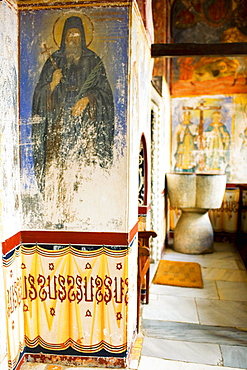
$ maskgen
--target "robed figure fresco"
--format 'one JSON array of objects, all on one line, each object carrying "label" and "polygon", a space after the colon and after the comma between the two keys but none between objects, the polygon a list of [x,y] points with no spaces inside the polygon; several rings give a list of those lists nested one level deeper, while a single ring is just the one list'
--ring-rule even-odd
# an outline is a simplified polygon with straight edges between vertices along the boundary
[{"label": "robed figure fresco", "polygon": [[191,115],[189,111],[185,111],[183,114],[183,118],[182,122],[177,125],[173,135],[173,145],[176,151],[175,156],[176,161],[174,169],[175,172],[195,172],[197,165],[197,158],[198,146],[197,142],[198,138],[198,125],[194,124],[191,120]]},{"label": "robed figure fresco", "polygon": [[60,49],[54,52],[46,61],[41,72],[40,77],[34,92],[32,112],[33,117],[32,134],[34,165],[35,172],[39,188],[42,193],[45,188],[47,179],[52,174],[48,173],[57,171],[57,181],[62,181],[66,170],[75,163],[82,165],[98,165],[106,169],[112,164],[113,156],[114,122],[114,110],[113,95],[102,60],[91,50],[87,48],[83,25],[80,17],[68,17],[65,22],[62,35]]},{"label": "robed figure fresco", "polygon": [[212,114],[212,121],[206,130],[204,134],[205,138],[206,154],[206,170],[227,172],[227,166],[229,166],[229,161],[230,139],[230,135],[225,124],[221,122],[222,114],[218,111],[214,111]]}]

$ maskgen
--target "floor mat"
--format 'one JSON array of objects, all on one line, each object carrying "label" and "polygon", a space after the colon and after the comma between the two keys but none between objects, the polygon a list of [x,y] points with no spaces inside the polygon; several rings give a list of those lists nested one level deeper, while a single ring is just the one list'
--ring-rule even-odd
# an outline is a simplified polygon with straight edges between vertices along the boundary
[{"label": "floor mat", "polygon": [[171,261],[167,260],[160,260],[154,277],[152,283],[162,285],[168,285],[184,287],[203,288],[203,284],[200,264],[192,262]]}]

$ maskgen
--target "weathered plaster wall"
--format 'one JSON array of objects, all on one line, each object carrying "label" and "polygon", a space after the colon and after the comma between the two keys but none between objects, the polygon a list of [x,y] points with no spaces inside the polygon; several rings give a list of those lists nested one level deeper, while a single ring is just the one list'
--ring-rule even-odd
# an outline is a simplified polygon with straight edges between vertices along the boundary
[{"label": "weathered plaster wall", "polygon": [[19,140],[18,135],[18,103],[17,99],[18,89],[18,56],[17,52],[18,48],[17,39],[18,34],[17,21],[17,14],[5,3],[3,3],[1,15],[2,19],[1,34],[2,53],[1,54],[1,76],[0,89],[1,93],[0,106],[1,150],[1,185],[1,194],[2,198],[1,207],[1,227],[0,232],[2,241],[16,233],[20,228],[20,209],[19,186],[20,182],[18,144]]},{"label": "weathered plaster wall", "polygon": [[162,95],[153,87],[151,91],[151,99],[152,121],[151,129],[152,131],[151,154],[151,183],[150,187],[151,195],[151,208],[150,212],[151,218],[150,223],[151,229],[157,233],[157,237],[151,240],[152,252],[152,259],[157,262],[161,257],[161,253],[163,249],[169,223],[167,217],[167,213],[168,211],[165,197],[166,193],[165,184],[165,174],[170,171],[170,139],[171,135],[170,104],[170,99],[169,88],[164,78],[162,80],[161,86],[162,88]]},{"label": "weathered plaster wall", "polygon": [[[0,21],[1,25],[0,32],[0,124],[0,163],[1,167],[0,176],[0,240],[1,242],[19,230],[20,224],[20,220],[19,209],[20,205],[19,196],[19,176],[18,153],[18,132],[17,109],[17,76],[18,72],[17,63],[17,14],[10,9],[6,4],[0,1]],[[6,302],[7,298],[6,291],[6,286],[4,282],[4,270],[1,262],[0,273],[0,368],[2,370],[8,370],[8,360],[7,347],[8,339],[6,329]],[[12,327],[18,326],[18,322],[13,320]],[[15,331],[11,330],[12,334]]]}]

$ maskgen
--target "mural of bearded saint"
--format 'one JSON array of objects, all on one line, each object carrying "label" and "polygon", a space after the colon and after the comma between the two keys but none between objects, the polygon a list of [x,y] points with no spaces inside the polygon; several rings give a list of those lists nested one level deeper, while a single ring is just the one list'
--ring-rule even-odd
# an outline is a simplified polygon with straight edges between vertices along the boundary
[{"label": "mural of bearded saint", "polygon": [[80,17],[72,16],[66,19],[63,30],[60,48],[49,57],[44,65],[34,92],[32,111],[33,122],[32,127],[32,140],[34,168],[38,186],[41,193],[57,193],[56,202],[63,202],[71,191],[76,191],[78,184],[78,174],[82,166],[99,166],[103,168],[109,168],[113,160],[114,118],[114,110],[113,95],[102,60],[91,50],[87,48],[83,24]]}]

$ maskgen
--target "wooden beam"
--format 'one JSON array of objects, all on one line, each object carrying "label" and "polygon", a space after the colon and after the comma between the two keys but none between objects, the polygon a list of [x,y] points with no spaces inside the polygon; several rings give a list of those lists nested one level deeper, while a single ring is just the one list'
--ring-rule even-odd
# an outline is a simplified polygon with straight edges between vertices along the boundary
[{"label": "wooden beam", "polygon": [[209,44],[187,43],[165,44],[152,44],[151,49],[151,55],[153,58],[160,57],[164,57],[168,58],[186,56],[195,56],[199,55],[202,56],[225,55],[247,55],[247,43],[239,42],[241,43],[229,43]]}]

